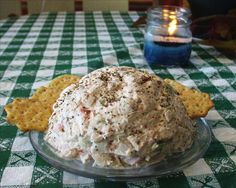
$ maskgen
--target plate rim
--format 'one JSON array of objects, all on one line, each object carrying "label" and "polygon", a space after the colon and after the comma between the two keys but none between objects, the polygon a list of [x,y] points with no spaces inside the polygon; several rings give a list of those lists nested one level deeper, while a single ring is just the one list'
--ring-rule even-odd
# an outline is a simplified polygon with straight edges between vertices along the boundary
[{"label": "plate rim", "polygon": [[[75,174],[81,176],[94,179],[104,179],[114,181],[122,181],[134,179],[141,179],[149,177],[160,177],[166,175],[172,174],[180,171],[189,166],[190,166],[199,160],[205,154],[209,147],[212,141],[212,132],[211,128],[203,117],[196,120],[200,120],[204,126],[208,134],[208,142],[207,142],[205,147],[203,148],[198,156],[193,158],[193,160],[180,166],[173,170],[169,171],[163,171],[158,174],[145,175],[141,175],[135,176],[127,174],[122,174],[107,176],[109,175],[98,174],[91,172],[82,171],[78,171],[74,169],[71,168],[67,169],[65,165],[61,164],[60,162],[54,161],[48,158],[46,154],[38,148],[35,146],[32,135],[35,133],[42,134],[44,134],[36,131],[30,131],[29,134],[29,138],[32,145],[37,154],[41,157],[48,163],[54,167],[61,170]],[[99,169],[101,167],[90,167],[93,168],[97,168]],[[124,170],[130,170],[128,169],[121,169]],[[117,170],[121,170],[119,169],[114,169]],[[131,169],[134,170],[134,169],[135,168]]]}]

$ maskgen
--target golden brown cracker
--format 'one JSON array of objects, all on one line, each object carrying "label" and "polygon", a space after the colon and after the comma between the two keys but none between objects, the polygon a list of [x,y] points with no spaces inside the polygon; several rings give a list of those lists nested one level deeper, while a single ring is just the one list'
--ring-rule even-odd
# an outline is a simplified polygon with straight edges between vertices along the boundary
[{"label": "golden brown cracker", "polygon": [[164,79],[165,83],[169,84],[175,91],[179,94],[183,93],[185,90],[189,90],[190,89],[185,86],[181,84],[180,83],[170,79]]},{"label": "golden brown cracker", "polygon": [[214,105],[211,99],[210,98],[209,94],[197,91],[198,90],[192,89],[191,89],[173,80],[167,79],[163,80],[172,87],[176,92],[179,96],[185,107],[190,118],[195,119],[195,118],[204,117],[206,116],[208,112]]},{"label": "golden brown cracker", "polygon": [[193,119],[206,116],[208,112],[214,105],[210,98],[208,94],[204,93],[199,93],[197,90],[193,91],[189,90],[191,91],[186,91],[181,94],[180,97],[187,110],[189,117]]},{"label": "golden brown cracker", "polygon": [[60,94],[63,90],[64,89],[60,89],[51,87],[40,87],[40,89],[39,87],[33,95],[32,95],[31,99],[39,100],[40,101],[49,103],[51,105],[55,103],[57,99],[60,95]]},{"label": "golden brown cracker", "polygon": [[78,76],[72,75],[67,75],[67,74],[58,77],[54,79],[49,83],[47,87],[42,87],[38,88],[31,98],[46,102],[47,102],[51,105],[53,105],[56,101],[60,95],[60,94],[65,88],[74,83],[78,82],[80,78]]},{"label": "golden brown cracker", "polygon": [[75,83],[79,81],[80,79],[80,77],[74,75],[70,75],[66,74],[65,75],[59,76],[52,80],[48,85],[48,87],[60,89],[64,89],[65,88],[73,83]]},{"label": "golden brown cracker", "polygon": [[30,99],[16,98],[12,103],[5,105],[5,110],[7,113],[7,121],[12,124],[15,124],[20,130],[25,131],[31,130],[42,131],[46,131],[48,124],[48,120],[52,112],[52,107],[63,90],[70,85],[79,81],[80,78],[78,76],[70,75],[62,75],[52,80],[47,86],[43,86],[37,89],[36,91]]},{"label": "golden brown cracker", "polygon": [[7,113],[7,121],[12,124],[16,124],[16,125],[20,130],[25,131],[31,130],[42,131],[46,130],[48,125],[48,120],[52,112],[51,107],[48,105],[40,101],[32,99],[18,99],[20,98],[16,99],[11,103],[5,106],[5,109]]}]

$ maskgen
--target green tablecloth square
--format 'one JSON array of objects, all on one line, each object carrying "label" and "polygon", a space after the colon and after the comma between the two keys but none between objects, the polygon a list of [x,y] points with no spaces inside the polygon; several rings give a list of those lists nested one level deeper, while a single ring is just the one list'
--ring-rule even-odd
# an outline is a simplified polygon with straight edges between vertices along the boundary
[{"label": "green tablecloth square", "polygon": [[0,164],[1,168],[5,168],[7,165],[9,158],[11,154],[10,150],[8,151],[1,151],[0,160]]},{"label": "green tablecloth square", "polygon": [[16,127],[9,125],[1,125],[0,128],[0,137],[1,139],[8,138],[15,138],[16,134],[16,129],[17,131]]},{"label": "green tablecloth square", "polygon": [[14,91],[13,89],[11,96],[15,98],[19,98],[20,97],[24,98],[29,97],[31,90],[31,89],[22,90],[20,89],[15,89]]}]

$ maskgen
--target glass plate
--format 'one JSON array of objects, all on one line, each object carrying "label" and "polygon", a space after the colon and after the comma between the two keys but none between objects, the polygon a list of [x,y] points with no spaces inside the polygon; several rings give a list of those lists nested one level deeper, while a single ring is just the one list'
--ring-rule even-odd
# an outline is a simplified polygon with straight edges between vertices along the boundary
[{"label": "glass plate", "polygon": [[156,176],[160,176],[172,173],[179,171],[188,166],[194,163],[200,158],[204,155],[210,144],[211,140],[211,131],[209,127],[204,119],[198,119],[197,122],[197,134],[193,144],[191,148],[180,154],[172,156],[164,161],[154,164],[147,166],[130,168],[126,169],[116,169],[106,168],[94,167],[90,165],[83,164],[78,160],[70,160],[60,157],[53,152],[53,148],[43,140],[44,134],[39,132],[31,131],[29,134],[30,140],[34,148],[37,152],[42,158],[53,166],[60,169],[82,176],[90,178],[95,178],[112,180],[119,181],[129,180],[138,178],[138,179],[147,177]]}]

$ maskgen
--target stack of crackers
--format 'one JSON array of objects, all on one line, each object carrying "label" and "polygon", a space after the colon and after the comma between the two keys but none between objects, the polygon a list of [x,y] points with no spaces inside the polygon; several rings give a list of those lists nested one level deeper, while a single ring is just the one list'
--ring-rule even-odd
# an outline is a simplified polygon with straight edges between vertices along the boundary
[{"label": "stack of crackers", "polygon": [[[23,98],[19,98],[15,99],[12,103],[6,105],[5,110],[7,113],[7,121],[12,124],[15,124],[21,131],[25,131],[34,130],[42,132],[46,130],[48,126],[48,120],[52,113],[52,109],[53,105],[56,101],[63,90],[70,85],[79,81],[80,77],[73,75],[63,75],[58,77],[53,80],[46,86],[38,88],[31,98],[27,99]],[[197,118],[206,116],[208,112],[214,105],[207,93],[203,93],[198,91],[194,89],[190,89],[175,81],[168,79],[163,80],[172,87],[176,92],[183,103],[190,118],[194,119]]]}]

